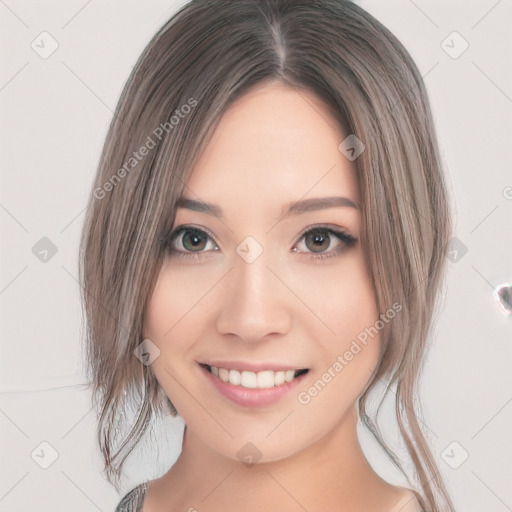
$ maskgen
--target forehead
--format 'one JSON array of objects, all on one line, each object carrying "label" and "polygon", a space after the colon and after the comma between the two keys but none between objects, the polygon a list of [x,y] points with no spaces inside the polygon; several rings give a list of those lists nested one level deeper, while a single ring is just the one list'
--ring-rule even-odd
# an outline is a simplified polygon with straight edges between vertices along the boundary
[{"label": "forehead", "polygon": [[266,208],[270,202],[282,204],[302,198],[335,195],[344,195],[357,203],[359,199],[354,166],[337,148],[346,136],[326,104],[311,92],[296,90],[282,85],[266,84],[254,88],[231,105],[222,117],[211,139],[196,163],[184,195],[219,204],[233,204],[236,208],[249,204]]}]

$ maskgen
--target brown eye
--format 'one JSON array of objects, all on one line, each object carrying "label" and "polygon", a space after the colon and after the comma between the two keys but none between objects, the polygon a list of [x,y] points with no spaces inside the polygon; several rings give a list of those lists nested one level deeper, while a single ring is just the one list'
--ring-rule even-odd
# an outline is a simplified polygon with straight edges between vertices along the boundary
[{"label": "brown eye", "polygon": [[306,247],[313,252],[321,252],[325,250],[329,247],[330,242],[330,238],[327,230],[323,229],[324,230],[317,230],[311,231],[305,235],[305,239]]},{"label": "brown eye", "polygon": [[198,228],[188,226],[176,228],[169,237],[163,239],[165,247],[168,253],[183,256],[198,256],[211,251],[217,251],[219,249],[210,233]]},{"label": "brown eye", "polygon": [[182,242],[185,249],[189,251],[193,251],[197,250],[199,251],[203,250],[206,244],[208,238],[206,234],[200,231],[188,229],[183,231]]},{"label": "brown eye", "polygon": [[338,228],[333,228],[325,226],[317,226],[304,231],[300,237],[296,246],[292,251],[304,254],[304,256],[316,259],[321,259],[330,258],[340,254],[346,249],[352,247],[356,243],[357,239],[345,231]]}]

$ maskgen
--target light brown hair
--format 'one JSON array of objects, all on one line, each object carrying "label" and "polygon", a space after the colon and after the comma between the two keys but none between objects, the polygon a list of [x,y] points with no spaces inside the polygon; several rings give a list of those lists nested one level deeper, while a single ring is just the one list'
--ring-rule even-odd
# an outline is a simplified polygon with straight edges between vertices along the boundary
[{"label": "light brown hair", "polygon": [[[342,0],[254,0],[228,1],[193,0],[181,8],[152,38],[135,65],[121,95],[105,141],[89,202],[80,247],[80,274],[86,326],[87,365],[94,398],[99,407],[98,438],[110,482],[119,477],[124,461],[156,415],[168,407],[174,415],[176,411],[150,369],[134,356],[134,349],[141,344],[144,312],[164,256],[162,238],[173,225],[176,208],[197,159],[229,105],[256,84],[279,82],[299,91],[311,91],[324,101],[346,135],[354,134],[365,144],[365,150],[355,161],[362,206],[362,241],[380,313],[397,301],[403,310],[381,330],[381,352],[378,367],[359,401],[359,415],[398,468],[404,472],[398,460],[383,440],[376,422],[366,411],[369,394],[380,380],[396,388],[396,419],[419,480],[420,503],[429,512],[452,512],[454,508],[418,422],[415,403],[417,386],[446,265],[444,250],[451,234],[451,217],[432,116],[423,79],[408,52],[390,31],[358,5]],[[130,431],[119,441],[120,418],[125,403],[131,402],[138,412]]]}]

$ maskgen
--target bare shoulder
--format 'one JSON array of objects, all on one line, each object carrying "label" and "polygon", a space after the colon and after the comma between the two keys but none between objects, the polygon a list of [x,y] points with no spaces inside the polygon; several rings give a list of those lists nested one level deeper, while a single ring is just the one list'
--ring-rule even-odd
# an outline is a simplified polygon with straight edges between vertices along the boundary
[{"label": "bare shoulder", "polygon": [[398,487],[397,489],[399,492],[399,496],[393,507],[389,512],[423,512],[420,502],[418,500],[416,492],[409,489]]}]

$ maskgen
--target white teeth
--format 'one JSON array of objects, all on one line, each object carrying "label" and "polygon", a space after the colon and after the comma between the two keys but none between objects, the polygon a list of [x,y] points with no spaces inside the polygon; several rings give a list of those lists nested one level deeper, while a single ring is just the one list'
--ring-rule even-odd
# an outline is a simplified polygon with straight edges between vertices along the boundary
[{"label": "white teeth", "polygon": [[276,371],[274,375],[274,385],[276,385],[276,386],[284,384],[285,380],[285,371]]},{"label": "white teeth", "polygon": [[220,379],[224,382],[228,382],[229,380],[229,370],[228,370],[224,368],[219,368],[218,371],[218,375]]},{"label": "white teeth", "polygon": [[241,375],[239,371],[237,370],[230,370],[229,373],[229,382],[236,385],[240,385],[241,381]]},{"label": "white teeth", "polygon": [[242,370],[241,375],[240,385],[247,388],[256,388],[258,387],[257,382],[257,377],[256,373],[247,371],[243,371]]},{"label": "white teeth", "polygon": [[267,370],[258,372],[231,370],[210,366],[211,373],[219,378],[224,382],[252,389],[258,388],[263,389],[281,385],[294,380],[295,370],[277,371]]},{"label": "white teeth", "polygon": [[287,370],[285,373],[285,379],[287,382],[291,382],[293,380],[295,372],[294,370]]},{"label": "white teeth", "polygon": [[272,371],[261,371],[256,374],[257,379],[257,387],[260,388],[269,388],[273,387],[275,383],[274,380],[274,372]]}]

